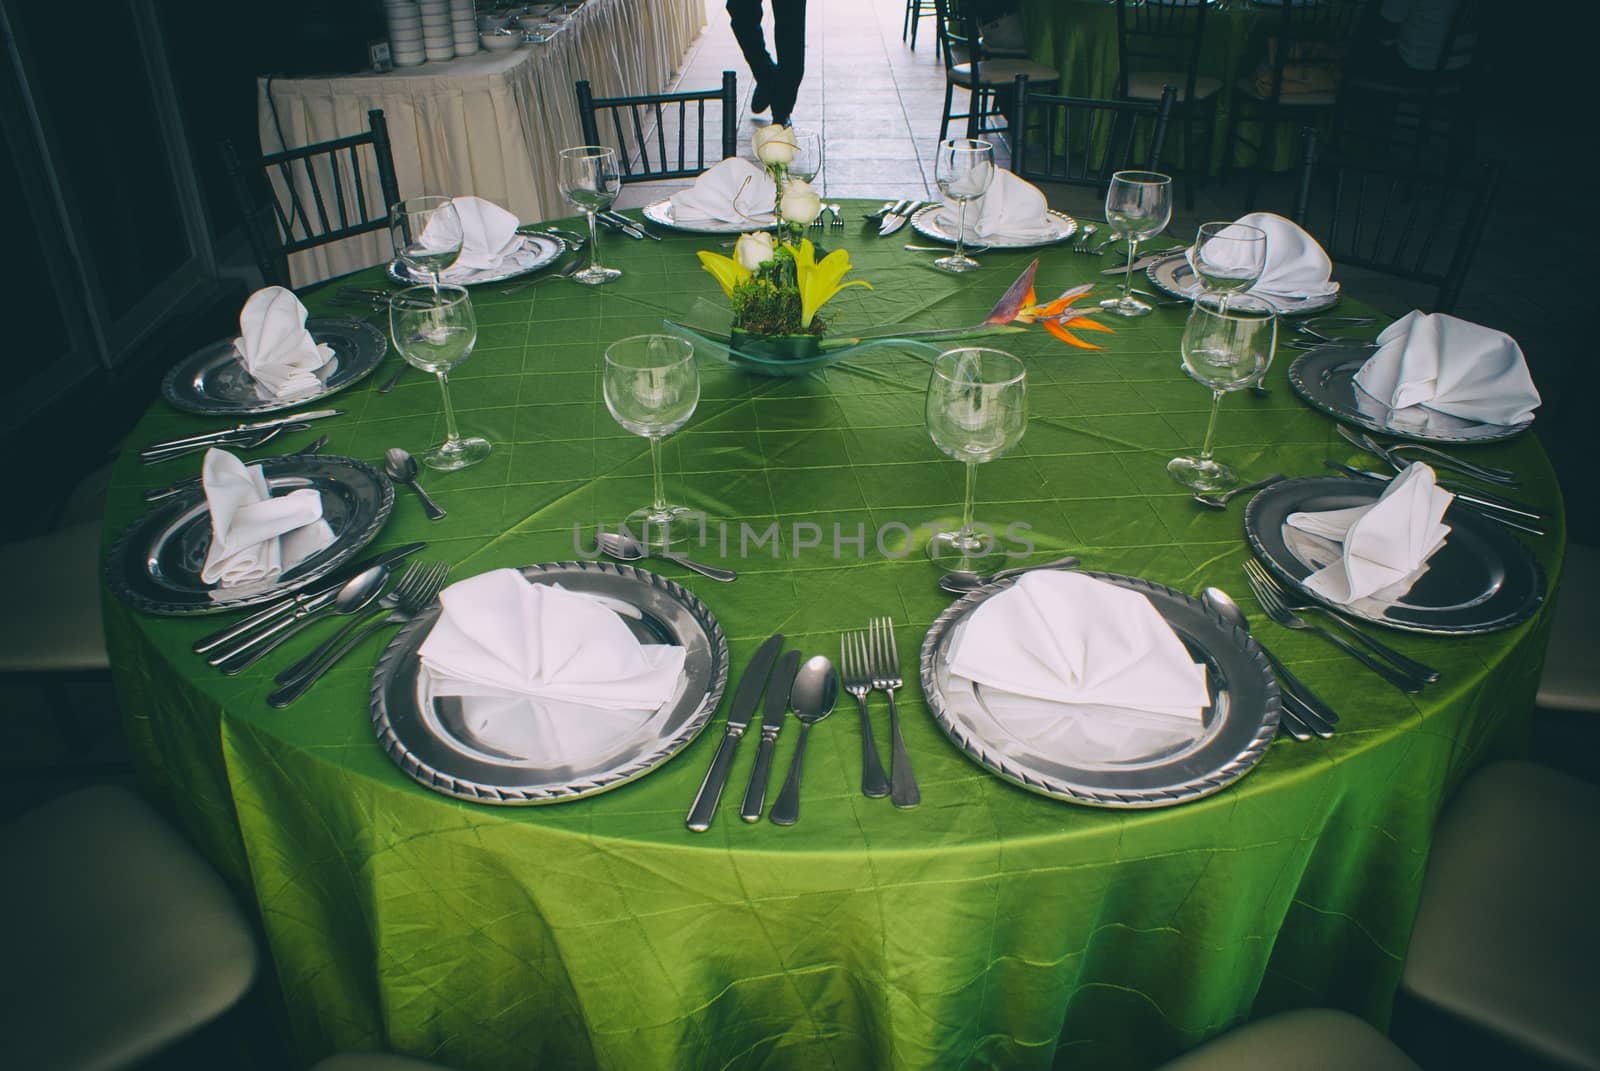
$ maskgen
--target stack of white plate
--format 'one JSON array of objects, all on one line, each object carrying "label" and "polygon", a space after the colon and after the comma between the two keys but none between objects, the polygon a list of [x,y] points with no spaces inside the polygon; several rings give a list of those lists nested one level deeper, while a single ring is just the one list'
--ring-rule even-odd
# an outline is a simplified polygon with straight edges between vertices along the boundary
[{"label": "stack of white plate", "polygon": [[470,55],[478,51],[479,45],[474,0],[450,0],[450,11],[454,48],[457,56]]},{"label": "stack of white plate", "polygon": [[449,0],[417,0],[420,9],[426,58],[431,61],[440,61],[454,59],[455,51],[450,21]]},{"label": "stack of white plate", "polygon": [[392,62],[398,67],[418,66],[426,59],[423,41],[423,28],[421,12],[414,0],[385,0]]}]

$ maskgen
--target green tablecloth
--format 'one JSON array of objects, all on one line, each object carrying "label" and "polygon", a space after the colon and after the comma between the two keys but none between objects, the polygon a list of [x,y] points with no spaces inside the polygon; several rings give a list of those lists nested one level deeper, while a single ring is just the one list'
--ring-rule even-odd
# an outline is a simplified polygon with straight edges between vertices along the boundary
[{"label": "green tablecloth", "polygon": [[[815,730],[799,826],[743,825],[735,812],[753,750],[747,743],[711,832],[691,835],[683,820],[717,743],[712,730],[646,779],[587,801],[530,809],[482,807],[439,796],[405,778],[374,743],[366,698],[376,642],[284,712],[264,705],[277,658],[231,679],[204,668],[188,646],[219,621],[155,619],[107,605],[110,652],[132,735],[150,776],[210,854],[259,906],[300,1047],[309,1058],[337,1048],[389,1047],[472,1071],[521,1068],[764,1068],[1149,1067],[1252,1015],[1305,1004],[1343,1007],[1382,1025],[1397,981],[1435,816],[1454,783],[1487,756],[1517,747],[1541,666],[1545,621],[1478,638],[1386,637],[1445,674],[1419,698],[1402,695],[1317,639],[1257,622],[1264,639],[1344,714],[1331,742],[1275,741],[1255,772],[1216,797],[1146,813],[1087,809],[1032,795],[986,773],[945,739],[922,702],[914,671],[921,634],[947,603],[926,560],[833,554],[832,533],[951,516],[961,491],[961,467],[935,451],[922,425],[926,356],[880,350],[797,381],[754,378],[705,360],[702,401],[691,425],[668,441],[669,490],[716,518],[784,530],[780,554],[732,562],[743,576],[727,586],[661,567],[705,599],[729,635],[735,680],[761,639],[779,629],[808,653],[837,654],[838,629],[893,614],[907,681],[900,709],[924,804],[910,812],[858,795],[858,730],[848,708]],[[675,235],[660,243],[607,241],[626,278],[600,290],[552,282],[511,297],[480,290],[481,345],[452,380],[463,426],[497,442],[486,464],[425,480],[450,517],[433,524],[403,491],[378,546],[422,538],[463,577],[492,568],[574,558],[574,528],[616,521],[649,493],[646,444],[615,426],[601,399],[601,352],[612,339],[652,330],[695,296],[721,297],[692,254],[719,241]],[[1071,350],[1038,329],[1002,340],[1029,364],[1031,424],[1019,449],[979,472],[980,516],[1031,523],[1038,554],[1078,553],[1091,568],[1140,575],[1193,593],[1211,583],[1243,593],[1241,513],[1199,510],[1166,477],[1164,461],[1200,441],[1210,397],[1178,369],[1179,309],[1100,334],[1105,352]],[[831,307],[841,327],[914,319],[948,327],[976,321],[1033,254],[988,252],[983,272],[955,279],[854,224],[822,236],[847,248],[874,290],[847,290]],[[1322,473],[1322,459],[1356,456],[1286,386],[1284,359],[1270,372],[1271,398],[1226,398],[1218,454],[1247,473]],[[335,451],[375,460],[392,444],[419,450],[442,434],[437,384],[415,372],[386,397],[367,384],[339,396],[348,415],[320,424]],[[139,491],[198,469],[195,461],[144,468],[125,456],[108,502],[108,538],[143,511]],[[1520,470],[1528,499],[1556,503],[1557,487],[1534,439],[1474,452]],[[1095,276],[1108,262],[1056,249],[1041,254],[1040,297]],[[215,424],[155,405],[129,445]],[[795,552],[792,524],[819,524],[824,546]],[[1554,571],[1561,532],[1535,545]],[[779,771],[795,746],[792,730],[778,744]]]}]

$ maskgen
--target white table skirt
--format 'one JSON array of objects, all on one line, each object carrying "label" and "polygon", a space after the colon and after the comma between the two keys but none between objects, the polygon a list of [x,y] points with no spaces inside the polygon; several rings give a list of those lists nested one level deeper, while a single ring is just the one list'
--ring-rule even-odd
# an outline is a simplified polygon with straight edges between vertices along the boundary
[{"label": "white table skirt", "polygon": [[[258,125],[264,153],[364,132],[369,108],[382,108],[388,124],[400,196],[473,194],[504,206],[525,222],[569,214],[557,184],[557,150],[583,142],[573,83],[587,77],[601,96],[662,92],[705,23],[704,0],[589,0],[553,40],[505,52],[490,52],[378,74],[259,81]],[[373,265],[393,256],[388,234],[379,231],[297,254],[289,262],[293,284],[299,286]],[[382,200],[375,174],[365,175],[368,198]]]}]

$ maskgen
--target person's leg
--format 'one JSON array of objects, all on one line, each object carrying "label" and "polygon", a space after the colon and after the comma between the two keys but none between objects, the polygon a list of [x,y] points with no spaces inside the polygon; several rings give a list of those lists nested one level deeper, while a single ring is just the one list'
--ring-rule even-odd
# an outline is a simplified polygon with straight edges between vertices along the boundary
[{"label": "person's leg", "polygon": [[806,0],[772,0],[774,19],[774,45],[777,55],[778,78],[772,92],[773,117],[775,122],[788,123],[803,78],[805,64]]},{"label": "person's leg", "polygon": [[751,71],[755,84],[751,107],[754,114],[764,111],[775,94],[779,80],[774,77],[776,65],[767,51],[762,25],[762,0],[727,0],[726,7],[730,17],[731,29]]}]

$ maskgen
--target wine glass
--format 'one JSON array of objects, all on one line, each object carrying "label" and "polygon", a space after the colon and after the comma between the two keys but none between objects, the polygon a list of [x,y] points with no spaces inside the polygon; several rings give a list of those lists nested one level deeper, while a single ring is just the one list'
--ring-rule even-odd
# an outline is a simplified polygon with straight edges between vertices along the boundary
[{"label": "wine glass", "polygon": [[1220,295],[1219,307],[1226,312],[1230,293],[1247,290],[1258,282],[1266,266],[1267,236],[1265,230],[1249,225],[1227,222],[1213,222],[1200,225],[1188,259],[1205,291]]},{"label": "wine glass", "polygon": [[423,196],[397,202],[389,207],[389,226],[395,254],[414,276],[431,278],[435,292],[439,289],[440,274],[459,257],[463,243],[463,230],[458,211],[450,198],[438,196]]},{"label": "wine glass", "polygon": [[968,202],[981,198],[991,185],[994,175],[993,147],[988,141],[959,138],[945,141],[939,147],[936,163],[936,182],[943,195],[958,202],[958,223],[955,253],[934,261],[934,266],[947,272],[962,273],[977,269],[981,265],[964,253],[965,217]]},{"label": "wine glass", "polygon": [[571,276],[577,282],[593,285],[604,284],[620,277],[621,270],[602,266],[600,262],[596,213],[607,210],[620,192],[621,178],[614,150],[601,146],[578,146],[561,150],[559,154],[559,183],[561,191],[569,203],[586,214],[588,219],[591,252],[589,265]]},{"label": "wine glass", "polygon": [[409,364],[437,375],[442,391],[447,432],[446,440],[421,456],[423,463],[432,468],[447,471],[466,467],[485,459],[492,449],[491,442],[481,437],[460,437],[446,379],[449,371],[468,357],[476,344],[477,328],[475,313],[467,290],[460,286],[436,283],[433,287],[417,286],[401,291],[390,300],[390,325],[394,344]]},{"label": "wine glass", "polygon": [[1026,428],[1026,378],[1023,363],[1011,354],[989,348],[965,347],[944,352],[935,361],[926,396],[926,421],[931,439],[944,453],[967,464],[961,528],[936,534],[928,547],[929,556],[947,570],[986,571],[1000,560],[992,534],[974,532],[973,513],[976,465],[1004,454],[1018,443]]},{"label": "wine glass", "polygon": [[1131,292],[1131,276],[1139,242],[1156,235],[1167,226],[1172,213],[1171,177],[1163,174],[1143,171],[1119,171],[1114,174],[1107,191],[1105,209],[1108,226],[1117,235],[1127,240],[1128,258],[1122,297],[1103,300],[1100,307],[1128,317],[1148,315],[1153,307],[1134,298]]},{"label": "wine glass", "polygon": [[794,128],[792,132],[795,148],[794,156],[786,166],[788,176],[812,183],[823,166],[823,150],[821,136],[818,132],[810,129]]},{"label": "wine glass", "polygon": [[1219,301],[1205,297],[1195,300],[1181,339],[1182,362],[1187,374],[1213,390],[1213,403],[1204,442],[1198,457],[1178,457],[1169,462],[1166,469],[1178,482],[1197,491],[1216,492],[1237,485],[1239,477],[1232,469],[1213,460],[1211,449],[1222,394],[1257,384],[1269,367],[1275,348],[1277,333],[1277,312],[1269,302],[1251,295],[1239,295],[1225,310]]},{"label": "wine glass", "polygon": [[660,440],[687,424],[698,403],[700,390],[692,343],[682,338],[665,335],[642,335],[623,339],[610,345],[605,352],[603,394],[609,412],[622,427],[649,440],[653,479],[653,504],[631,513],[624,522],[627,532],[648,546],[666,548],[689,541],[691,532],[700,531],[700,514],[681,506],[666,503],[660,463]]}]

